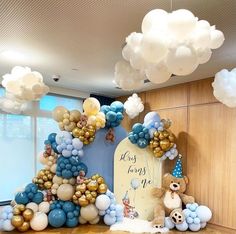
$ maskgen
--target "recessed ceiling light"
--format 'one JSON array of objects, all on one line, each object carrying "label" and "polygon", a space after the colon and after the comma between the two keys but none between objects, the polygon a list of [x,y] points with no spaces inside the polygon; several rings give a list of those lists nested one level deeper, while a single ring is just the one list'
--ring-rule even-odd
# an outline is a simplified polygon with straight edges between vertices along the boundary
[{"label": "recessed ceiling light", "polygon": [[15,62],[16,61],[20,61],[18,62],[22,61],[21,62],[26,60],[27,56],[26,58],[26,55],[18,51],[12,50],[5,50],[1,52],[0,51],[0,56],[7,60]]}]

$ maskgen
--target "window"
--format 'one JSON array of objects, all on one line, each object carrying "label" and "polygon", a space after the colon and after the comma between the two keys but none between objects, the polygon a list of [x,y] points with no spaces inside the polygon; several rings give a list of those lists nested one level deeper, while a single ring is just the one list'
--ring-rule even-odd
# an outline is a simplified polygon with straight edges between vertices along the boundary
[{"label": "window", "polygon": [[[4,113],[0,111],[0,179],[0,202],[12,199],[17,189],[30,182],[35,175],[37,171],[41,169],[42,165],[37,160],[38,153],[44,150],[44,141],[50,133],[59,131],[58,125],[51,117],[51,111],[58,105],[64,106],[70,110],[75,109],[82,111],[82,100],[77,98],[67,97],[49,94],[44,97],[38,102],[33,102],[31,110],[24,115],[13,115]],[[0,97],[4,95],[4,89],[0,87]]]}]

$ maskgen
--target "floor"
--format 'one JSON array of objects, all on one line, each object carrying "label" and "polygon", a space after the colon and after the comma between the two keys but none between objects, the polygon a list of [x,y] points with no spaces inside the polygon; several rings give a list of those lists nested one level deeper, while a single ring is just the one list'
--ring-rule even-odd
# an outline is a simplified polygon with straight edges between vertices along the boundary
[{"label": "floor", "polygon": [[[28,231],[27,234],[44,234],[48,233],[53,234],[79,234],[77,233],[86,234],[95,234],[99,233],[112,234],[127,234],[127,232],[117,232],[109,231],[109,227],[101,225],[82,225],[76,228],[69,228],[51,229],[47,229],[41,232]],[[211,225],[207,225],[209,226],[205,229],[197,233],[206,234],[210,234],[208,233],[217,234],[236,234],[236,230],[232,230],[219,227]],[[182,232],[172,231],[168,233],[171,234],[179,234],[183,233],[188,234],[193,234],[193,232]],[[13,231],[9,233],[13,234],[19,234],[19,232],[18,232]],[[0,234],[6,234],[10,232],[8,232],[0,232]]]}]

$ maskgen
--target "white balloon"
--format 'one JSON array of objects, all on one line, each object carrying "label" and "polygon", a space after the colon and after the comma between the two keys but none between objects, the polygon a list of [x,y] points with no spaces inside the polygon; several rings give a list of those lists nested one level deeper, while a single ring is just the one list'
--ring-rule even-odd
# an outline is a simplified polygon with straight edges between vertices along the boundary
[{"label": "white balloon", "polygon": [[151,32],[149,31],[164,30],[166,29],[166,25],[168,14],[167,12],[161,9],[155,9],[153,10],[152,10],[145,15],[142,22],[142,32],[145,34]]},{"label": "white balloon", "polygon": [[42,202],[40,203],[38,208],[39,212],[48,213],[50,209],[50,205],[49,202],[43,201],[45,202]]},{"label": "white balloon", "polygon": [[211,36],[210,48],[212,49],[216,49],[220,47],[223,43],[225,39],[224,36],[224,35],[221,31],[217,30],[212,30],[210,34]]},{"label": "white balloon", "polygon": [[122,50],[122,55],[125,60],[129,61],[133,53],[134,53],[131,47],[127,45],[126,44]]},{"label": "white balloon", "polygon": [[168,52],[166,38],[161,35],[163,34],[154,33],[151,33],[144,35],[141,45],[141,53],[144,59],[148,62],[153,63],[157,63],[164,59]]},{"label": "white balloon", "polygon": [[195,52],[197,52],[198,62],[199,64],[203,64],[209,61],[211,57],[212,53],[211,49],[210,48],[206,48],[204,49],[200,48]]},{"label": "white balloon", "polygon": [[96,217],[97,219],[98,214],[98,210],[94,204],[90,204],[85,207],[81,207],[80,214],[83,219],[87,221],[91,221],[95,219]]},{"label": "white balloon", "polygon": [[61,184],[57,190],[57,195],[60,200],[67,201],[71,200],[72,197],[74,193],[74,187],[70,184]]},{"label": "white balloon", "polygon": [[211,37],[210,30],[202,28],[197,28],[193,33],[192,38],[193,36],[193,44],[195,48],[209,48],[209,45],[211,41]]},{"label": "white balloon", "polygon": [[132,48],[133,48],[134,53],[139,47],[143,38],[143,34],[141,33],[132,32],[126,39],[126,41],[127,45],[131,47]]},{"label": "white balloon", "polygon": [[35,202],[31,202],[27,204],[26,207],[27,208],[29,208],[33,210],[34,212],[34,213],[39,211],[39,207],[38,204],[34,203]]},{"label": "white balloon", "polygon": [[100,217],[98,216],[93,220],[89,221],[89,223],[93,225],[97,224],[100,220]]},{"label": "white balloon", "polygon": [[196,213],[199,218],[201,222],[208,222],[212,217],[212,213],[210,209],[206,206],[200,205],[202,206],[198,206],[196,210]]},{"label": "white balloon", "polygon": [[30,225],[33,230],[37,231],[41,231],[45,229],[48,225],[48,218],[46,214],[42,212],[36,212],[30,222]]},{"label": "white balloon", "polygon": [[170,79],[171,75],[171,74],[164,63],[163,63],[153,66],[149,66],[149,68],[145,70],[146,75],[149,80],[153,83],[154,83],[158,84],[163,83]]},{"label": "white balloon", "polygon": [[195,28],[197,22],[197,18],[189,11],[184,9],[178,9],[180,10],[173,11],[168,17],[168,25],[169,33],[173,33],[175,36],[177,40],[181,40],[185,39],[187,35],[191,33]]},{"label": "white balloon", "polygon": [[131,56],[130,61],[130,65],[135,69],[143,71],[147,66],[147,64],[140,51],[139,49],[138,51],[134,52],[135,53]]},{"label": "white balloon", "polygon": [[96,202],[95,203],[96,207],[100,210],[107,210],[109,207],[111,203],[110,199],[107,195],[103,194],[101,195],[100,195],[96,198]]},{"label": "white balloon", "polygon": [[168,56],[167,57],[166,64],[168,69],[172,74],[179,75],[187,75],[191,73],[197,68],[198,64],[197,54],[196,53],[194,49],[183,45],[169,52]]}]

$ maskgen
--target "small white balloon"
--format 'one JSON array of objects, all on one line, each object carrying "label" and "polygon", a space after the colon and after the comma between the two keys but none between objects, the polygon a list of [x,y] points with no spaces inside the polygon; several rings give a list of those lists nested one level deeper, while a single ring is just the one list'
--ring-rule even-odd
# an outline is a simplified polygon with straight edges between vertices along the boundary
[{"label": "small white balloon", "polygon": [[216,49],[220,47],[223,43],[225,39],[224,36],[224,35],[221,31],[217,30],[212,30],[210,34],[211,38],[210,47],[212,49]]},{"label": "small white balloon", "polygon": [[39,208],[38,204],[34,203],[35,202],[31,202],[27,204],[26,207],[27,208],[29,208],[33,210],[35,212],[33,213],[38,212]]},{"label": "small white balloon", "polygon": [[45,201],[43,203],[42,201],[39,205],[39,212],[48,213],[50,209],[50,203]]}]

